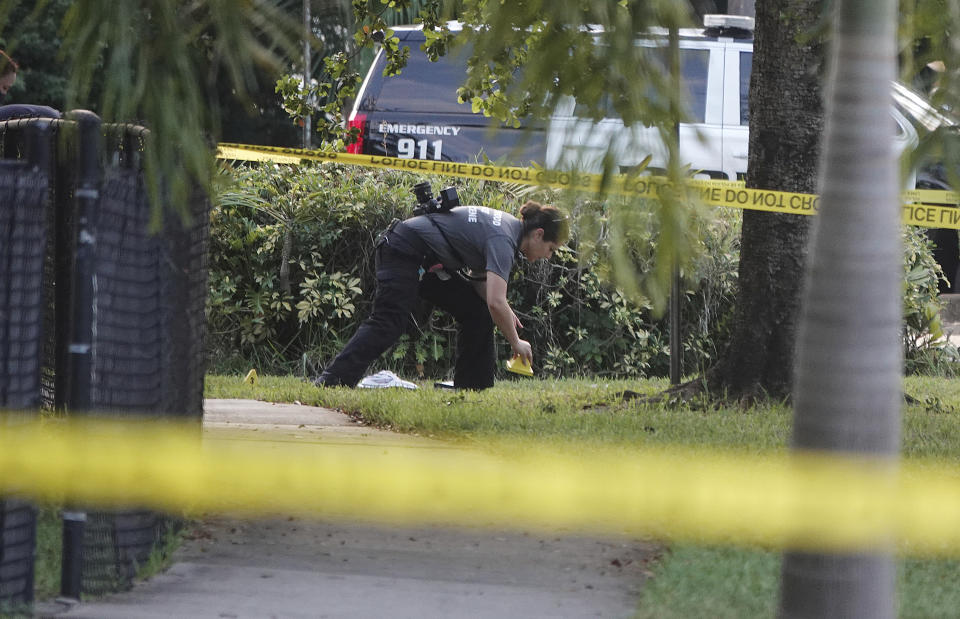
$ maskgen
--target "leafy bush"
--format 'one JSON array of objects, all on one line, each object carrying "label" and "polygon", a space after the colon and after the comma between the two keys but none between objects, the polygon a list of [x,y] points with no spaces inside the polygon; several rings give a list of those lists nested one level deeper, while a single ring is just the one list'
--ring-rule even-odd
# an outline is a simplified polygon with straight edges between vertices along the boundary
[{"label": "leafy bush", "polygon": [[[540,350],[537,359],[543,370],[554,375],[665,376],[669,374],[669,327],[667,317],[657,310],[653,293],[642,293],[651,278],[659,232],[653,204],[609,198],[604,204],[592,200],[575,202],[573,209],[574,237],[568,248],[563,248],[551,262],[532,265],[525,264],[516,270],[512,290],[526,329],[533,327]],[[740,211],[715,209],[688,222],[699,245],[682,275],[681,328],[684,362],[688,374],[700,370],[715,360],[727,337],[723,322],[732,309],[738,259]],[[614,285],[617,251],[628,265],[619,272],[621,282],[625,275],[631,285],[629,291]]]},{"label": "leafy bush", "polygon": [[904,326],[902,334],[906,371],[910,374],[956,375],[960,358],[956,348],[945,337],[940,318],[942,302],[939,296],[938,283],[944,277],[941,267],[935,260],[932,253],[933,245],[923,228],[904,227],[904,263],[905,275],[903,304],[904,310]]},{"label": "leafy bush", "polygon": [[[480,204],[515,213],[527,198],[560,205],[573,214],[572,241],[548,263],[518,263],[509,286],[509,299],[524,325],[523,336],[533,343],[538,374],[560,376],[595,375],[614,377],[664,376],[669,373],[669,328],[666,317],[657,312],[649,286],[658,239],[658,224],[651,204],[612,199],[601,203],[554,191],[483,181],[419,176],[404,172],[307,163],[299,166],[264,164],[223,169],[219,198],[212,215],[210,290],[208,310],[210,360],[214,371],[236,373],[254,367],[266,372],[312,375],[333,358],[369,313],[374,290],[373,247],[376,236],[392,219],[408,217],[414,204],[411,186],[424,179],[437,188],[456,183],[463,204]],[[741,213],[731,208],[696,212],[688,223],[695,249],[682,271],[681,329],[686,374],[693,374],[710,365],[724,349],[736,286]],[[441,378],[449,375],[455,353],[455,325],[448,315],[438,312],[423,318],[371,370],[389,368],[404,376]],[[936,299],[936,279],[929,248],[917,234],[908,235],[906,292],[908,357],[917,365],[937,345],[929,312]],[[511,352],[503,338],[498,338],[498,358],[506,359]],[[623,277],[624,270],[611,264],[630,264],[635,276]]]},{"label": "leafy bush", "polygon": [[345,343],[367,311],[367,301],[373,288],[372,249],[375,236],[394,216],[402,216],[408,201],[404,187],[374,181],[363,169],[326,166],[295,167],[267,164],[224,171],[224,186],[211,217],[211,261],[208,319],[213,367],[223,370],[252,366],[273,371],[293,371],[299,363],[303,372],[308,362],[330,358]]}]

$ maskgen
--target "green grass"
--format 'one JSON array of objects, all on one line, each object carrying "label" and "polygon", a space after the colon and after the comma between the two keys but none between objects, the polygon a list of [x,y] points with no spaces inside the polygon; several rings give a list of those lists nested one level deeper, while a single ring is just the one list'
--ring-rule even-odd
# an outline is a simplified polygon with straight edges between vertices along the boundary
[{"label": "green grass", "polygon": [[37,517],[37,547],[36,551],[34,585],[35,598],[40,600],[53,598],[60,593],[62,538],[62,522],[60,516],[60,507],[46,504],[39,507]]},{"label": "green grass", "polygon": [[182,521],[173,520],[168,522],[160,540],[156,544],[148,557],[146,562],[137,569],[136,580],[146,580],[164,571],[172,564],[173,554],[182,544],[184,537],[184,525]]},{"label": "green grass", "polygon": [[747,410],[725,409],[715,410],[698,407],[666,408],[662,406],[639,404],[636,400],[622,401],[615,396],[627,389],[641,393],[655,394],[667,385],[662,381],[523,380],[499,382],[494,388],[480,392],[455,392],[427,387],[416,391],[397,389],[319,389],[296,378],[282,377],[261,377],[256,385],[244,384],[239,377],[210,376],[207,380],[206,397],[225,398],[247,398],[330,407],[361,415],[366,422],[379,427],[455,440],[475,440],[479,442],[495,438],[554,440],[594,443],[653,444],[678,444],[735,447],[758,451],[782,448],[786,443],[790,426],[789,410],[775,405]]},{"label": "green grass", "polygon": [[[765,550],[676,545],[665,553],[652,578],[645,585],[636,619],[676,619],[708,616],[714,619],[737,619],[768,618],[776,616],[780,562],[780,553]],[[902,619],[954,618],[960,615],[960,587],[955,586],[960,572],[960,562],[953,560],[920,560],[909,559],[898,562],[898,616]]]},{"label": "green grass", "polygon": [[[52,599],[60,594],[62,543],[62,525],[61,514],[62,506],[49,504],[39,506],[37,514],[37,535],[34,580],[34,598],[39,601]],[[146,580],[169,567],[172,562],[172,553],[183,543],[182,524],[174,521],[166,530],[163,537],[152,551],[147,560],[137,571],[136,580]]]},{"label": "green grass", "polygon": [[[58,507],[48,504],[44,504],[37,507],[36,552],[34,566],[34,598],[39,601],[53,598],[59,594],[61,560],[62,530]],[[0,602],[0,618],[16,618],[21,619],[35,616],[31,608],[20,604],[12,605]]]},{"label": "green grass", "polygon": [[960,587],[956,587],[960,572],[960,560],[904,560],[899,563],[899,616],[903,619],[915,619],[954,618],[960,615]]},{"label": "green grass", "polygon": [[636,619],[685,619],[695,617],[709,617],[716,619],[770,618],[776,616],[779,572],[779,554],[772,552],[753,550],[683,545],[677,544],[665,553],[652,578],[645,585]]},{"label": "green grass", "polygon": [[[480,392],[455,392],[427,387],[419,390],[385,389],[319,389],[296,377],[260,377],[256,385],[245,384],[239,376],[208,376],[206,384],[206,398],[245,398],[331,407],[362,416],[366,422],[379,427],[450,439],[483,441],[496,438],[573,441],[577,442],[696,446],[732,448],[755,452],[786,450],[792,425],[790,408],[782,404],[770,404],[745,410],[730,408],[715,409],[701,403],[671,407],[619,400],[616,396],[626,390],[652,395],[668,385],[662,380],[603,381],[599,380],[531,380],[500,381],[494,388]],[[920,403],[904,406],[903,453],[908,458],[960,458],[960,381],[942,378],[912,377],[905,380],[905,391]]]},{"label": "green grass", "polygon": [[[256,385],[243,384],[241,376],[210,376],[207,381],[206,397],[247,398],[325,406],[360,415],[370,424],[399,431],[483,444],[495,438],[537,441],[560,441],[580,445],[607,444],[629,446],[658,445],[731,448],[757,453],[786,450],[791,430],[791,412],[787,405],[773,404],[744,410],[708,407],[702,403],[673,407],[624,401],[615,396],[626,389],[652,395],[667,386],[664,381],[542,380],[501,381],[495,388],[481,392],[453,392],[427,388],[416,391],[397,390],[319,389],[297,378],[262,376]],[[754,549],[708,547],[678,543],[666,551],[644,587],[638,618],[712,617],[725,618],[773,617],[776,613],[780,560],[779,553]],[[912,377],[905,379],[905,390],[917,402],[904,407],[902,450],[906,458],[960,459],[960,381],[941,378]],[[900,618],[960,617],[960,562],[952,560],[903,560],[899,561],[899,594]]]}]

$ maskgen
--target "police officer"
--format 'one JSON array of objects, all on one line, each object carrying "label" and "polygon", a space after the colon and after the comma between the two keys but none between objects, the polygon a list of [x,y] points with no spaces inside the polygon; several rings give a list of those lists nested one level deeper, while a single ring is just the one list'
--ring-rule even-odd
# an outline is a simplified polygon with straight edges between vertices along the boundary
[{"label": "police officer", "polygon": [[[457,354],[454,377],[455,388],[482,389],[492,387],[496,361],[493,326],[497,326],[509,342],[514,354],[532,364],[532,349],[530,343],[520,338],[518,332],[522,325],[507,301],[507,283],[516,258],[520,254],[529,262],[549,258],[569,236],[568,218],[556,207],[529,201],[520,210],[520,219],[505,212],[481,206],[460,206],[443,213],[424,214],[393,224],[380,238],[376,251],[377,288],[372,313],[339,354],[313,382],[319,386],[355,386],[373,361],[394,344],[406,328],[419,296],[453,315],[458,325]],[[469,280],[453,274],[462,270],[486,275],[480,280]]]}]

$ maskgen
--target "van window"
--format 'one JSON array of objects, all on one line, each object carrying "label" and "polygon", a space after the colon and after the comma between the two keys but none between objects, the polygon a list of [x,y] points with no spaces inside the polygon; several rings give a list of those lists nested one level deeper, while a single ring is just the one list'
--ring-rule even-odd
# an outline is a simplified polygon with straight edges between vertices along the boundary
[{"label": "van window", "polygon": [[[680,48],[681,81],[685,91],[685,116],[688,122],[701,123],[705,122],[709,59],[710,51],[705,49],[690,49]],[[613,99],[610,93],[606,93],[601,97],[600,105],[607,118],[617,118],[613,103]],[[654,61],[663,66],[665,72],[667,65],[667,50],[662,47],[656,47],[651,57]],[[656,103],[661,98],[659,94],[652,86],[648,92],[647,97]],[[579,104],[575,108],[574,115],[584,117],[588,116],[586,107]]]},{"label": "van window", "polygon": [[691,122],[702,124],[705,120],[705,114],[707,95],[709,57],[709,50],[680,49],[682,80],[687,92],[687,109]]},{"label": "van window", "polygon": [[752,67],[752,52],[740,52],[740,59],[739,75],[740,85],[740,125],[745,126],[749,125],[749,97],[750,79]]},{"label": "van window", "polygon": [[[419,112],[472,114],[471,103],[458,103],[456,91],[466,78],[466,61],[469,55],[465,50],[457,50],[442,58],[437,62],[430,62],[424,53],[419,51],[419,42],[411,50],[408,62],[399,75],[382,78],[383,84],[378,95],[371,98],[369,111],[396,112]],[[376,70],[382,72],[383,56]]]}]

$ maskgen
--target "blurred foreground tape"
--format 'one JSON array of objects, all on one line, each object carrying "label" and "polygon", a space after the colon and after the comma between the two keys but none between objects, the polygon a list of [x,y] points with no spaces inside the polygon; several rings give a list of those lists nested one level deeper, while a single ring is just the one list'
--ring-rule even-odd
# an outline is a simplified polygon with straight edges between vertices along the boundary
[{"label": "blurred foreground tape", "polygon": [[906,462],[899,471],[875,462],[808,455],[756,457],[730,453],[663,449],[581,451],[571,456],[552,450],[500,449],[523,455],[497,457],[476,451],[389,446],[283,445],[250,441],[200,440],[199,429],[144,423],[136,424],[101,423],[0,425],[0,493],[98,506],[143,506],[172,512],[221,511],[254,514],[295,514],[401,523],[457,524],[639,535],[713,543],[759,544],[779,548],[855,551],[892,543],[907,555],[960,555],[960,472],[943,465]]}]

